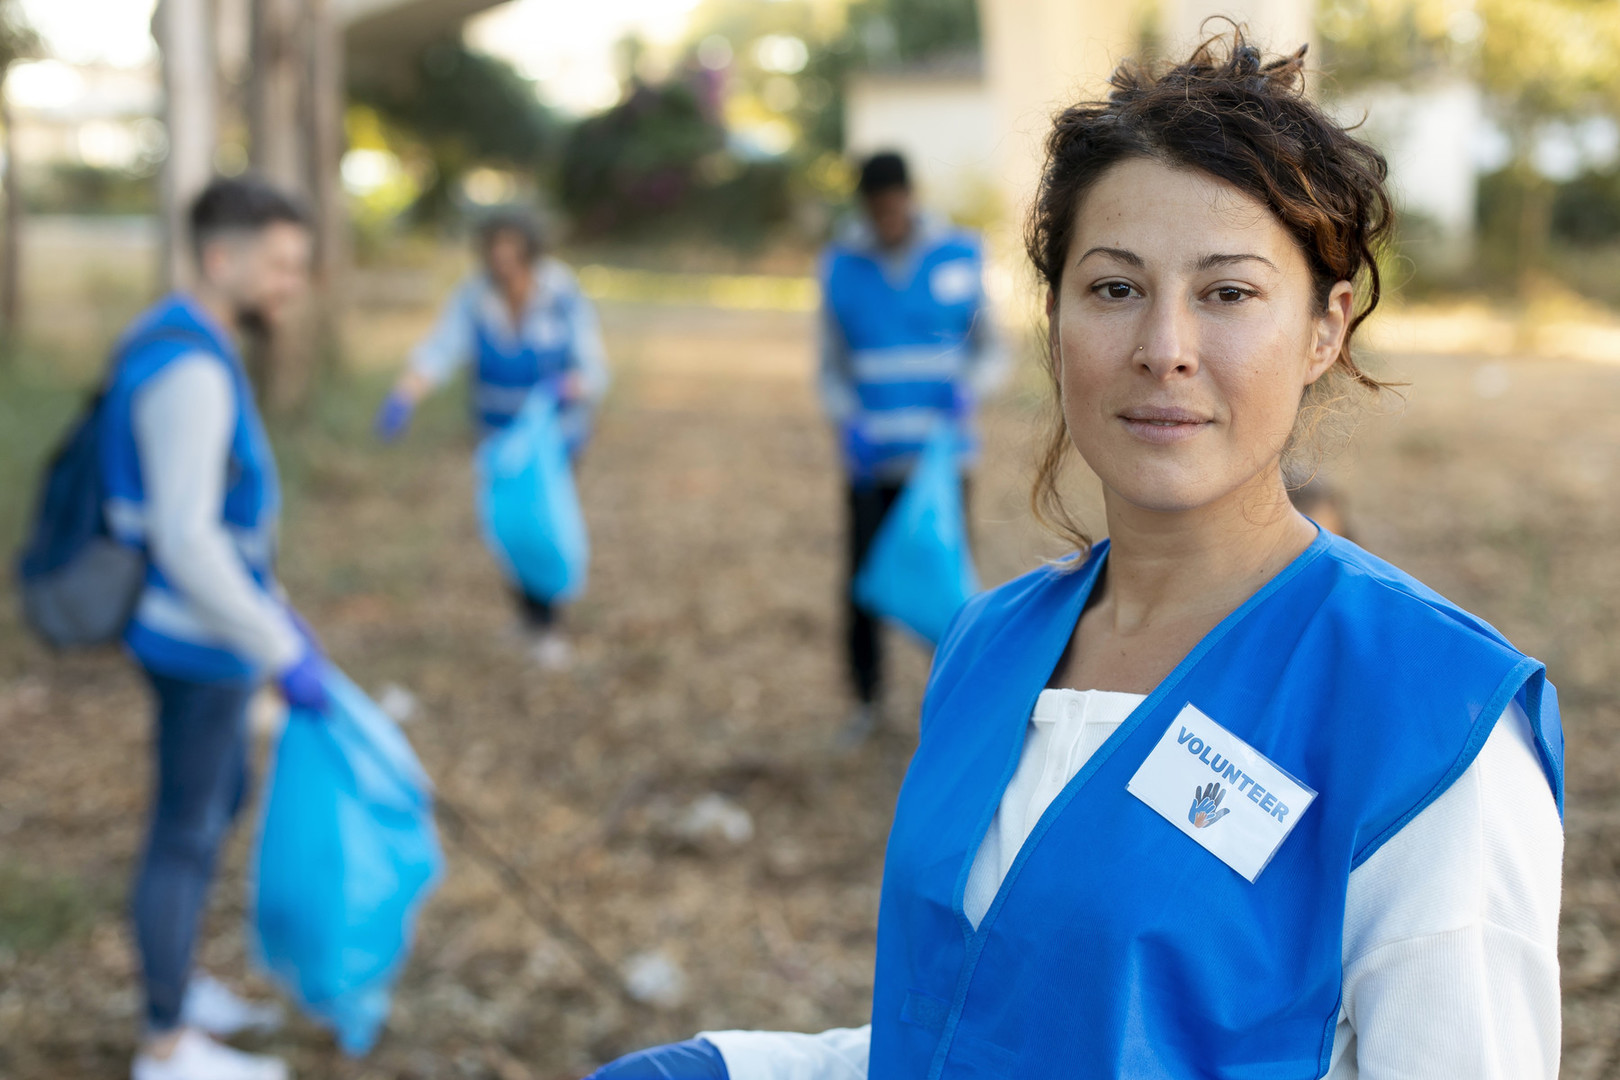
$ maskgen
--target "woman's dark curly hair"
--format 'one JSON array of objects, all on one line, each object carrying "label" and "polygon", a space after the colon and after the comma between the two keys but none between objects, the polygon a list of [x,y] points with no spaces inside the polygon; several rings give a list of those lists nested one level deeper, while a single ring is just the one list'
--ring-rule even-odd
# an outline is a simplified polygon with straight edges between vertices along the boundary
[{"label": "woman's dark curly hair", "polygon": [[[1237,27],[1203,42],[1186,61],[1171,66],[1126,62],[1113,73],[1107,100],[1078,103],[1059,112],[1047,140],[1045,164],[1026,230],[1026,250],[1041,280],[1054,295],[1059,289],[1084,196],[1106,171],[1123,160],[1145,158],[1214,176],[1267,206],[1297,242],[1311,270],[1317,301],[1323,308],[1335,283],[1348,280],[1357,288],[1358,302],[1336,364],[1306,392],[1285,458],[1310,443],[1321,422],[1354,396],[1377,394],[1387,386],[1357,366],[1351,351],[1352,334],[1380,302],[1381,282],[1376,257],[1394,229],[1393,208],[1386,187],[1387,165],[1381,153],[1349,132],[1303,93],[1305,47],[1288,56],[1265,59]],[[1072,450],[1059,403],[1054,428],[1045,450],[1031,498],[1037,518],[1084,551],[1091,540],[1063,505],[1057,482]],[[1056,346],[1049,344],[1048,369],[1057,384]]]}]

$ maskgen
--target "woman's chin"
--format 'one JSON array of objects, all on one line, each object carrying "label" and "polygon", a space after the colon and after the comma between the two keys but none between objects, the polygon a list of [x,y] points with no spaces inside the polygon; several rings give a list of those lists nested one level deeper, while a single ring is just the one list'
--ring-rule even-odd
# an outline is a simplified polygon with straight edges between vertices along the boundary
[{"label": "woman's chin", "polygon": [[1170,515],[1193,513],[1213,507],[1229,499],[1241,485],[1228,482],[1213,482],[1207,473],[1193,474],[1172,469],[1154,469],[1120,478],[1116,484],[1106,476],[1102,477],[1106,500],[1112,505],[1141,512]]}]

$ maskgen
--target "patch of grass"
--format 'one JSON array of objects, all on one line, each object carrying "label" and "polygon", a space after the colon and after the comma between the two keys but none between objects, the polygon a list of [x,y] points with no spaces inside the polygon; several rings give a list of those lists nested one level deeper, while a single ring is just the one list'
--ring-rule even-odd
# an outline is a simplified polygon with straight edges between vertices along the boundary
[{"label": "patch of grass", "polygon": [[55,449],[68,424],[84,401],[86,389],[75,381],[62,377],[60,370],[38,356],[0,354],[0,549],[8,563],[21,538],[24,524],[36,494],[39,473],[45,459]]},{"label": "patch of grass", "polygon": [[0,860],[0,950],[22,953],[44,952],[84,934],[102,917],[110,911],[115,902],[112,892],[102,884],[72,877],[44,873],[24,865]]}]

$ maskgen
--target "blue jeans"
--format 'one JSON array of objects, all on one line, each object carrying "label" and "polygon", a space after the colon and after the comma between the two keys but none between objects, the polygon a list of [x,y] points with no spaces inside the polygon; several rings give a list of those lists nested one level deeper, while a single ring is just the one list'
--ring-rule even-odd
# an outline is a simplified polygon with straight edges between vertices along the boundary
[{"label": "blue jeans", "polygon": [[132,909],[136,941],[143,967],[149,1031],[157,1035],[178,1028],[194,947],[219,851],[244,800],[248,784],[248,706],[256,687],[249,683],[196,683],[147,672],[158,705],[154,744],[156,771],[155,797],[148,841],[135,884]]}]

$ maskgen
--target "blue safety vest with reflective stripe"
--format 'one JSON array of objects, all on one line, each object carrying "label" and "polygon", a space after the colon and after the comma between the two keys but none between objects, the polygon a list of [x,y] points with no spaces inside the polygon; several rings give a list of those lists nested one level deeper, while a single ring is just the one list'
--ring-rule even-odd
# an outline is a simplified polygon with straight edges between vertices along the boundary
[{"label": "blue safety vest with reflective stripe", "polygon": [[[580,301],[576,293],[550,290],[545,304],[529,312],[515,335],[508,316],[498,297],[491,290],[480,304],[475,317],[475,355],[472,385],[472,405],[476,420],[485,432],[504,428],[512,422],[532,391],[557,394],[557,383],[572,367],[572,306]],[[581,406],[559,410],[559,419],[571,449],[588,435],[589,409]]]},{"label": "blue safety vest with reflective stripe", "polygon": [[[117,538],[137,548],[146,546],[145,494],[133,424],[133,401],[140,388],[180,357],[202,354],[215,358],[229,373],[234,393],[236,418],[229,451],[227,480],[221,519],[246,569],[261,586],[272,588],[280,493],[275,461],[243,365],[233,344],[215,322],[184,296],[171,296],[138,317],[115,351],[114,372],[102,410],[100,450],[109,527]],[[149,561],[146,586],[125,635],[125,643],[142,665],[159,674],[202,682],[247,679],[259,674],[251,661],[233,651],[208,630],[184,596],[170,584],[159,565]]]},{"label": "blue safety vest with reflective stripe", "polygon": [[[954,420],[957,387],[966,377],[971,359],[969,335],[982,307],[982,256],[975,237],[959,230],[942,230],[937,237],[919,248],[901,279],[891,279],[876,251],[835,243],[825,255],[821,272],[825,299],[848,347],[857,410],[850,420],[882,459],[916,456],[939,423]],[[972,449],[971,431],[962,431],[964,447]]]},{"label": "blue safety vest with reflective stripe", "polygon": [[[1510,700],[1519,702],[1530,720],[1545,773],[1561,812],[1563,747],[1555,694],[1540,663],[1521,654],[1495,631],[1398,570],[1325,532],[1297,560],[1210,633],[1100,748],[1039,819],[976,930],[962,912],[968,870],[1020,758],[1029,714],[1066,648],[1108,552],[1103,543],[1082,566],[1046,567],[968,602],[936,655],[916,751],[898,800],[881,893],[870,1067],[873,1078],[1063,1078],[1074,1080],[1304,1080],[1326,1074],[1340,1007],[1342,932],[1349,875],[1467,769]],[[1252,883],[1126,789],[1154,747],[1189,702],[1317,795]]]}]

